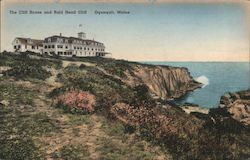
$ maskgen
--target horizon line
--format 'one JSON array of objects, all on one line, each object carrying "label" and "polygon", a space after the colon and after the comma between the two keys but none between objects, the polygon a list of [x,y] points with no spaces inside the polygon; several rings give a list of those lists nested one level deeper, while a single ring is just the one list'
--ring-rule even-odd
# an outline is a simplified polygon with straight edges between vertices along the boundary
[{"label": "horizon line", "polygon": [[195,63],[193,62],[202,63],[224,63],[222,62],[231,63],[246,63],[250,62],[250,61],[171,61],[165,60],[167,61],[163,60],[165,61],[160,60],[162,61],[153,60],[155,61],[151,61],[145,60],[147,61],[136,61],[139,62],[172,62],[170,63],[175,62],[186,62]]},{"label": "horizon line", "polygon": [[102,3],[123,3],[130,3],[135,4],[140,3],[138,4],[144,3],[148,4],[167,3],[249,3],[249,1],[243,0],[205,0],[201,1],[197,0],[95,0],[97,1],[89,0],[7,0],[3,0],[0,2],[9,3],[57,3],[55,4],[62,3],[97,3],[95,4]]}]

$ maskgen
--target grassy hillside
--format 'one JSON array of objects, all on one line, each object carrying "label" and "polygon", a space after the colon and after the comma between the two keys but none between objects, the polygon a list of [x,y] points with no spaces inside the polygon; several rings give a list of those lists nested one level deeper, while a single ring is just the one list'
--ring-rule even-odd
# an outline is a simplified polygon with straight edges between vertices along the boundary
[{"label": "grassy hillside", "polygon": [[[117,159],[223,159],[243,159],[250,156],[250,135],[249,128],[235,121],[229,116],[225,117],[225,113],[217,110],[207,115],[198,114],[190,115],[181,110],[178,106],[162,105],[162,100],[153,98],[152,97],[147,86],[143,84],[132,86],[123,81],[128,78],[126,73],[134,74],[134,67],[141,64],[118,60],[97,58],[73,58],[69,59],[61,58],[42,57],[33,55],[29,57],[25,54],[16,55],[9,53],[1,53],[0,60],[0,159]],[[210,116],[214,117],[215,122],[211,121]],[[153,69],[155,66],[144,65]]]},{"label": "grassy hillside", "polygon": [[[130,100],[129,96],[133,96],[135,94],[132,88],[128,88],[120,81],[104,74],[93,67],[85,66],[94,60],[90,59],[86,59],[86,64],[82,63],[80,66],[75,62],[70,63],[55,59],[34,59],[24,55],[1,54],[0,63],[2,75],[0,78],[0,86],[1,90],[0,97],[0,125],[1,129],[0,134],[0,159],[38,159],[51,158],[55,159],[59,158],[66,159],[127,159],[132,157],[135,159],[164,159],[166,156],[160,147],[154,145],[142,139],[135,133],[131,134],[124,125],[117,121],[109,119],[105,107],[109,107],[115,101],[121,100],[126,101]],[[95,111],[89,114],[70,110],[61,106],[56,105],[54,101],[55,97],[63,93],[71,87],[80,89],[84,91],[88,91],[95,95]],[[94,61],[101,61],[97,59]]]}]

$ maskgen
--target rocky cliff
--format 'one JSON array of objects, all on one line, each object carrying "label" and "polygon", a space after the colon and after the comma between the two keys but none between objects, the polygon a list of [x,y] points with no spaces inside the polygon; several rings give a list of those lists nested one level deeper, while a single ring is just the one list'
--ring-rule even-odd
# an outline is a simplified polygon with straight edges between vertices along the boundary
[{"label": "rocky cliff", "polygon": [[232,116],[234,119],[244,124],[249,125],[250,125],[250,90],[245,90],[247,91],[243,91],[232,93],[227,93],[221,97],[219,107],[220,108],[226,109]]},{"label": "rocky cliff", "polygon": [[125,80],[126,83],[129,84],[133,86],[140,84],[138,83],[144,84],[148,86],[150,91],[156,98],[167,99],[177,98],[184,95],[185,94],[189,91],[191,91],[202,86],[203,85],[199,83],[194,80],[186,68],[159,66],[135,65],[132,71],[133,72],[126,72],[128,79]]}]

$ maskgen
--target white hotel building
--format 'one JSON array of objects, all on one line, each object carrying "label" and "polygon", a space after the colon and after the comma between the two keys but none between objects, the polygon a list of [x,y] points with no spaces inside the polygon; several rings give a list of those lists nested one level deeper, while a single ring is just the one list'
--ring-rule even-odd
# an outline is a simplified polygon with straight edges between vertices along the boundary
[{"label": "white hotel building", "polygon": [[22,52],[26,51],[30,51],[42,54],[52,55],[56,55],[68,57],[76,56],[79,57],[100,56],[104,56],[109,53],[105,52],[105,47],[103,43],[94,40],[90,40],[85,38],[85,33],[81,32],[79,33],[78,34],[78,38],[74,37],[65,37],[60,34],[61,35],[56,35],[45,38],[43,41],[39,40],[36,40],[28,38],[15,38],[15,39],[12,44],[13,46],[14,51],[18,51]]}]

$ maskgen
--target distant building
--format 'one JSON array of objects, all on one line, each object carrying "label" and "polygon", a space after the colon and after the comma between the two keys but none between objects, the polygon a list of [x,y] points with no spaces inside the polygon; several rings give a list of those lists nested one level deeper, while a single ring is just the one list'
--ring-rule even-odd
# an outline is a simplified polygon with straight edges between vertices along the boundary
[{"label": "distant building", "polygon": [[22,52],[29,51],[40,53],[42,53],[43,45],[43,40],[38,40],[29,38],[25,38],[17,37],[17,39],[16,37],[12,43],[14,51]]},{"label": "distant building", "polygon": [[72,37],[65,37],[60,34],[58,37],[57,35],[45,38],[43,45],[43,52],[44,54],[53,55],[53,54],[61,56],[76,56],[80,57],[95,56],[105,56],[106,53],[104,44],[97,41],[85,39],[85,33],[81,32],[79,33],[78,34],[78,38]]},{"label": "distant building", "polygon": [[74,37],[66,37],[61,35],[56,35],[48,37],[43,40],[36,40],[28,38],[15,38],[15,39],[12,44],[15,51],[21,51],[19,52],[29,51],[36,52],[42,54],[52,55],[56,55],[68,57],[76,56],[79,57],[100,56],[104,56],[109,53],[105,52],[105,47],[103,43],[93,40],[86,39],[86,36],[84,32],[80,32],[79,34],[78,32],[78,38]]}]

